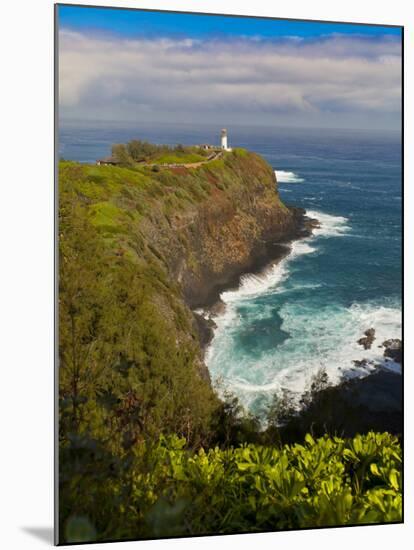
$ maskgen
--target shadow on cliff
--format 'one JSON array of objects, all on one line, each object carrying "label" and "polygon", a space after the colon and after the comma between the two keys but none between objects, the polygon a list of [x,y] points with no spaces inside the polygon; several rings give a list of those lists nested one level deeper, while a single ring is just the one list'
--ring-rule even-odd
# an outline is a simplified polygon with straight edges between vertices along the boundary
[{"label": "shadow on cliff", "polygon": [[402,436],[403,420],[402,375],[381,369],[363,378],[345,381],[336,386],[330,386],[326,374],[322,371],[314,378],[310,388],[301,396],[301,410],[298,412],[293,394],[286,393],[281,396],[275,396],[266,413],[267,429],[261,429],[259,419],[250,413],[243,414],[243,410],[237,398],[229,395],[223,402],[221,413],[217,416],[216,439],[213,443],[225,447],[250,443],[266,445],[301,443],[309,432],[316,438],[328,435],[346,438],[372,431],[379,432],[388,432],[398,437]]},{"label": "shadow on cliff", "polygon": [[283,427],[277,429],[282,442],[285,443],[302,440],[307,433],[311,433],[316,437],[322,437],[325,433],[342,437],[351,437],[371,431],[388,432],[401,437],[403,424],[402,407],[402,375],[384,370],[380,370],[364,378],[351,380],[334,387],[328,387],[317,391],[299,414],[291,416]]}]

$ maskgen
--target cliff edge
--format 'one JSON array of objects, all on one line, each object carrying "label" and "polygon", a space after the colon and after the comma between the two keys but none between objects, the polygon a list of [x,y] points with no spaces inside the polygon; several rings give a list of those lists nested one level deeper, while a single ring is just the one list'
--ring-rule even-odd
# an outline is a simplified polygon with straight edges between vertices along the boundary
[{"label": "cliff edge", "polygon": [[159,172],[158,179],[163,184],[166,195],[160,202],[153,206],[153,212],[142,221],[140,228],[155,255],[165,263],[170,274],[182,289],[186,303],[192,308],[205,305],[217,299],[220,291],[227,286],[236,283],[240,274],[256,269],[260,263],[265,263],[280,251],[274,246],[295,237],[302,226],[302,211],[284,205],[277,192],[277,184],[273,170],[260,156],[240,149],[196,170],[182,168],[172,169]]},{"label": "cliff edge", "polygon": [[[207,342],[202,325],[191,309],[213,302],[225,286],[236,284],[239,275],[258,268],[287,250],[279,245],[303,233],[303,211],[288,207],[280,200],[273,170],[260,156],[242,149],[236,149],[198,167],[94,166],[61,160],[59,167],[59,206],[60,390],[63,401],[75,391],[84,399],[93,399],[101,409],[103,399],[124,400],[127,410],[134,404],[152,433],[159,433],[169,421],[174,432],[185,434],[191,428],[191,437],[203,437],[207,418],[217,405],[217,398],[210,388],[207,368],[203,365],[201,347]],[[88,388],[91,397],[83,396],[81,388]],[[77,418],[76,407],[71,414]]]}]

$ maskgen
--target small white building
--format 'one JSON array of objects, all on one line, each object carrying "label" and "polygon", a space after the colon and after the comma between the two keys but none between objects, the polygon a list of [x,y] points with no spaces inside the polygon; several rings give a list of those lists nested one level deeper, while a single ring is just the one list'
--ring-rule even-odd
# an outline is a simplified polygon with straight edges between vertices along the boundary
[{"label": "small white building", "polygon": [[228,147],[227,129],[223,128],[221,131],[221,149],[227,151],[231,151],[232,149]]}]

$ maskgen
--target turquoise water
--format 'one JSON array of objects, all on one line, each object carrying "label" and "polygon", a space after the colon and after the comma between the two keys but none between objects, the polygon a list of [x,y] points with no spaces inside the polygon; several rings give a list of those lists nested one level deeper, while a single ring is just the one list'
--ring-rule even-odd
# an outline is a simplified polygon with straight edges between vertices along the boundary
[{"label": "turquoise water", "polygon": [[[228,390],[236,394],[245,406],[257,413],[275,393],[286,387],[299,395],[306,387],[312,375],[322,366],[334,383],[344,376],[363,376],[374,367],[355,367],[353,360],[365,358],[383,362],[381,343],[388,338],[401,337],[401,144],[399,135],[343,131],[285,129],[229,128],[230,145],[243,146],[262,154],[277,171],[280,194],[284,202],[305,208],[310,216],[320,219],[321,225],[310,238],[293,243],[290,254],[281,262],[258,275],[244,275],[239,288],[221,294],[226,306],[224,314],[214,318],[217,328],[206,358],[213,381],[221,391]],[[161,128],[101,127],[64,128],[61,134],[61,153],[64,157],[89,162],[108,153],[111,143],[137,137],[161,143],[197,143],[218,141],[216,128],[167,127]],[[367,328],[376,328],[377,338],[371,350],[365,351],[356,342]],[[400,367],[391,362],[385,366],[396,371]]]}]

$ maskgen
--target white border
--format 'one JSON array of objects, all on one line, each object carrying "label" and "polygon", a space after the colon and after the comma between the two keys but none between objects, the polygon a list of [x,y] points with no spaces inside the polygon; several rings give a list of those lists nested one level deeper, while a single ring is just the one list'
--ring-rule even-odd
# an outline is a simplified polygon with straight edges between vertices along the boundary
[{"label": "white border", "polygon": [[[0,292],[1,318],[1,440],[1,512],[0,545],[6,549],[35,549],[49,545],[39,535],[52,526],[53,504],[53,194],[53,0],[10,0],[1,5],[0,33],[2,61],[1,68],[0,134],[1,144],[1,278]],[[414,456],[410,430],[412,418],[411,394],[414,376],[413,352],[410,337],[413,332],[413,253],[414,217],[413,213],[412,109],[407,101],[410,95],[406,86],[405,229],[406,296],[405,300],[406,370],[405,377],[406,399],[406,460],[405,525],[349,528],[253,535],[112,544],[109,549],[139,547],[155,549],[208,548],[213,544],[216,548],[243,549],[259,544],[264,549],[275,547],[336,549],[373,547],[377,550],[395,548],[400,550],[408,547],[410,538],[414,539],[414,516],[412,489],[414,485]],[[411,82],[414,22],[408,1],[379,2],[355,0],[336,2],[325,0],[291,0],[283,4],[260,0],[202,0],[174,0],[130,1],[102,0],[94,2],[84,0],[86,4],[225,13],[405,25],[406,84]],[[100,545],[91,545],[87,548],[104,548]],[[28,532],[35,529],[38,535]]]}]

